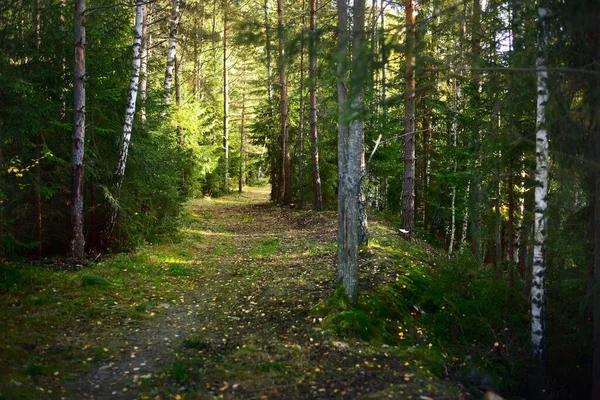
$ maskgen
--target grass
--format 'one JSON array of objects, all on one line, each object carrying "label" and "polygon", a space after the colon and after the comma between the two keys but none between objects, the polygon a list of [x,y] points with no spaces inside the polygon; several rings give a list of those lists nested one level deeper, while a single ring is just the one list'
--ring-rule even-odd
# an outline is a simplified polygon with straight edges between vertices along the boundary
[{"label": "grass", "polygon": [[257,241],[253,244],[253,248],[250,254],[255,257],[267,257],[272,255],[278,252],[280,245],[279,239],[275,238],[268,238],[266,239],[261,239]]}]

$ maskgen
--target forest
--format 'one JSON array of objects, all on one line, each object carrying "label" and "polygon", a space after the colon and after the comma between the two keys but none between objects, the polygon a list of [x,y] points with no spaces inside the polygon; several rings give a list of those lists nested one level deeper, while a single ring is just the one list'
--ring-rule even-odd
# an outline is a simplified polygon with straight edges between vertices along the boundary
[{"label": "forest", "polygon": [[571,399],[600,398],[600,2],[592,0],[202,0],[2,0],[0,8],[0,399],[41,398],[222,398]]}]

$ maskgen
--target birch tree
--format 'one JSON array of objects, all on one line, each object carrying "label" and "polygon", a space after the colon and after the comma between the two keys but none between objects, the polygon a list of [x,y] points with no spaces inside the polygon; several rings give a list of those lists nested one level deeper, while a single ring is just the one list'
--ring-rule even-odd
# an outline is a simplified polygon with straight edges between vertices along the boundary
[{"label": "birch tree", "polygon": [[140,104],[141,102],[140,113],[142,122],[146,122],[146,109],[145,105],[147,94],[147,70],[149,54],[149,48],[151,43],[149,34],[148,33],[148,4],[143,1],[143,11],[142,34],[141,55],[141,59],[139,88]]},{"label": "birch tree", "polygon": [[546,64],[547,37],[546,26],[549,10],[543,5],[538,8],[538,55],[536,64],[537,76],[536,150],[535,187],[535,212],[534,235],[533,262],[531,297],[532,318],[531,322],[532,348],[534,356],[541,362],[545,357],[545,320],[544,316],[545,310],[545,280],[546,270],[545,249],[547,216],[546,215],[548,186],[548,142],[546,126],[546,107],[548,99],[548,74]]},{"label": "birch tree", "polygon": [[74,0],[74,55],[73,78],[73,122],[72,145],[71,176],[71,226],[72,230],[71,241],[71,251],[73,259],[81,261],[85,256],[85,239],[83,231],[84,219],[83,211],[84,173],[85,116],[86,99],[85,94],[85,81],[86,67],[85,63],[86,37],[85,24],[86,0]]},{"label": "birch tree", "polygon": [[172,4],[169,36],[167,58],[166,68],[163,89],[164,93],[163,96],[163,109],[160,114],[160,119],[162,120],[166,117],[168,104],[169,106],[171,102],[171,90],[176,59],[177,33],[179,21],[179,0],[172,0]]},{"label": "birch tree", "polygon": [[[133,63],[129,86],[129,93],[127,102],[123,127],[123,134],[121,142],[119,157],[115,174],[116,180],[115,192],[113,196],[118,200],[124,179],[134,119],[137,101],[143,50],[142,46],[144,23],[144,9],[145,5],[144,0],[136,0],[136,13],[133,37]],[[116,204],[113,203],[110,210],[104,239],[108,239],[111,235],[116,222],[117,210]]]},{"label": "birch tree", "polygon": [[414,25],[415,21],[414,14],[414,4],[413,0],[405,0],[406,20],[406,51],[405,55],[406,61],[405,88],[405,125],[404,148],[404,176],[402,194],[402,215],[401,232],[406,240],[410,240],[414,229],[415,186],[415,92],[414,69],[415,60],[414,49],[415,36]]}]

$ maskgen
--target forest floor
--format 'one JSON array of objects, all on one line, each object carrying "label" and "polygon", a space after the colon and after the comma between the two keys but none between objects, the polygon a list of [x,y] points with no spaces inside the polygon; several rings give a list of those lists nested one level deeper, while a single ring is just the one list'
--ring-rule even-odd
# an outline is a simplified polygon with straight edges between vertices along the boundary
[{"label": "forest floor", "polygon": [[[423,399],[465,398],[455,383],[432,374],[416,354],[384,345],[371,345],[358,339],[340,338],[324,327],[317,311],[335,291],[336,213],[281,209],[268,203],[268,188],[248,188],[245,194],[191,201],[183,227],[177,237],[155,244],[148,243],[132,254],[121,254],[77,271],[25,264],[5,270],[0,291],[0,398],[98,398],[182,399],[187,398],[301,399],[306,398],[370,398]],[[386,273],[384,263],[372,262],[361,271],[362,289],[378,284]],[[386,225],[374,221],[369,224],[373,237],[393,233]]]}]

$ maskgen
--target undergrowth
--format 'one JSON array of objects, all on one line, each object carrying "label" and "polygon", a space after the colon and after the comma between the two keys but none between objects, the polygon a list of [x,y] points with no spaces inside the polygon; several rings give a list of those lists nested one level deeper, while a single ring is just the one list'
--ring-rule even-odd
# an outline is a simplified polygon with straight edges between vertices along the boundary
[{"label": "undergrowth", "polygon": [[[528,301],[516,288],[511,288],[505,280],[498,278],[489,266],[480,266],[467,257],[450,258],[432,253],[430,249],[411,248],[409,244],[396,239],[397,245],[385,246],[375,243],[372,247],[376,248],[379,261],[386,260],[392,265],[385,271],[389,278],[362,291],[356,304],[349,304],[342,287],[314,312],[323,318],[326,328],[343,337],[355,337],[377,346],[392,347],[404,350],[418,351],[425,365],[440,377],[448,375],[462,379],[466,384],[485,389],[512,390],[518,385],[526,367],[528,332]],[[367,254],[363,262],[361,279],[369,279],[369,269],[375,264]]]}]

